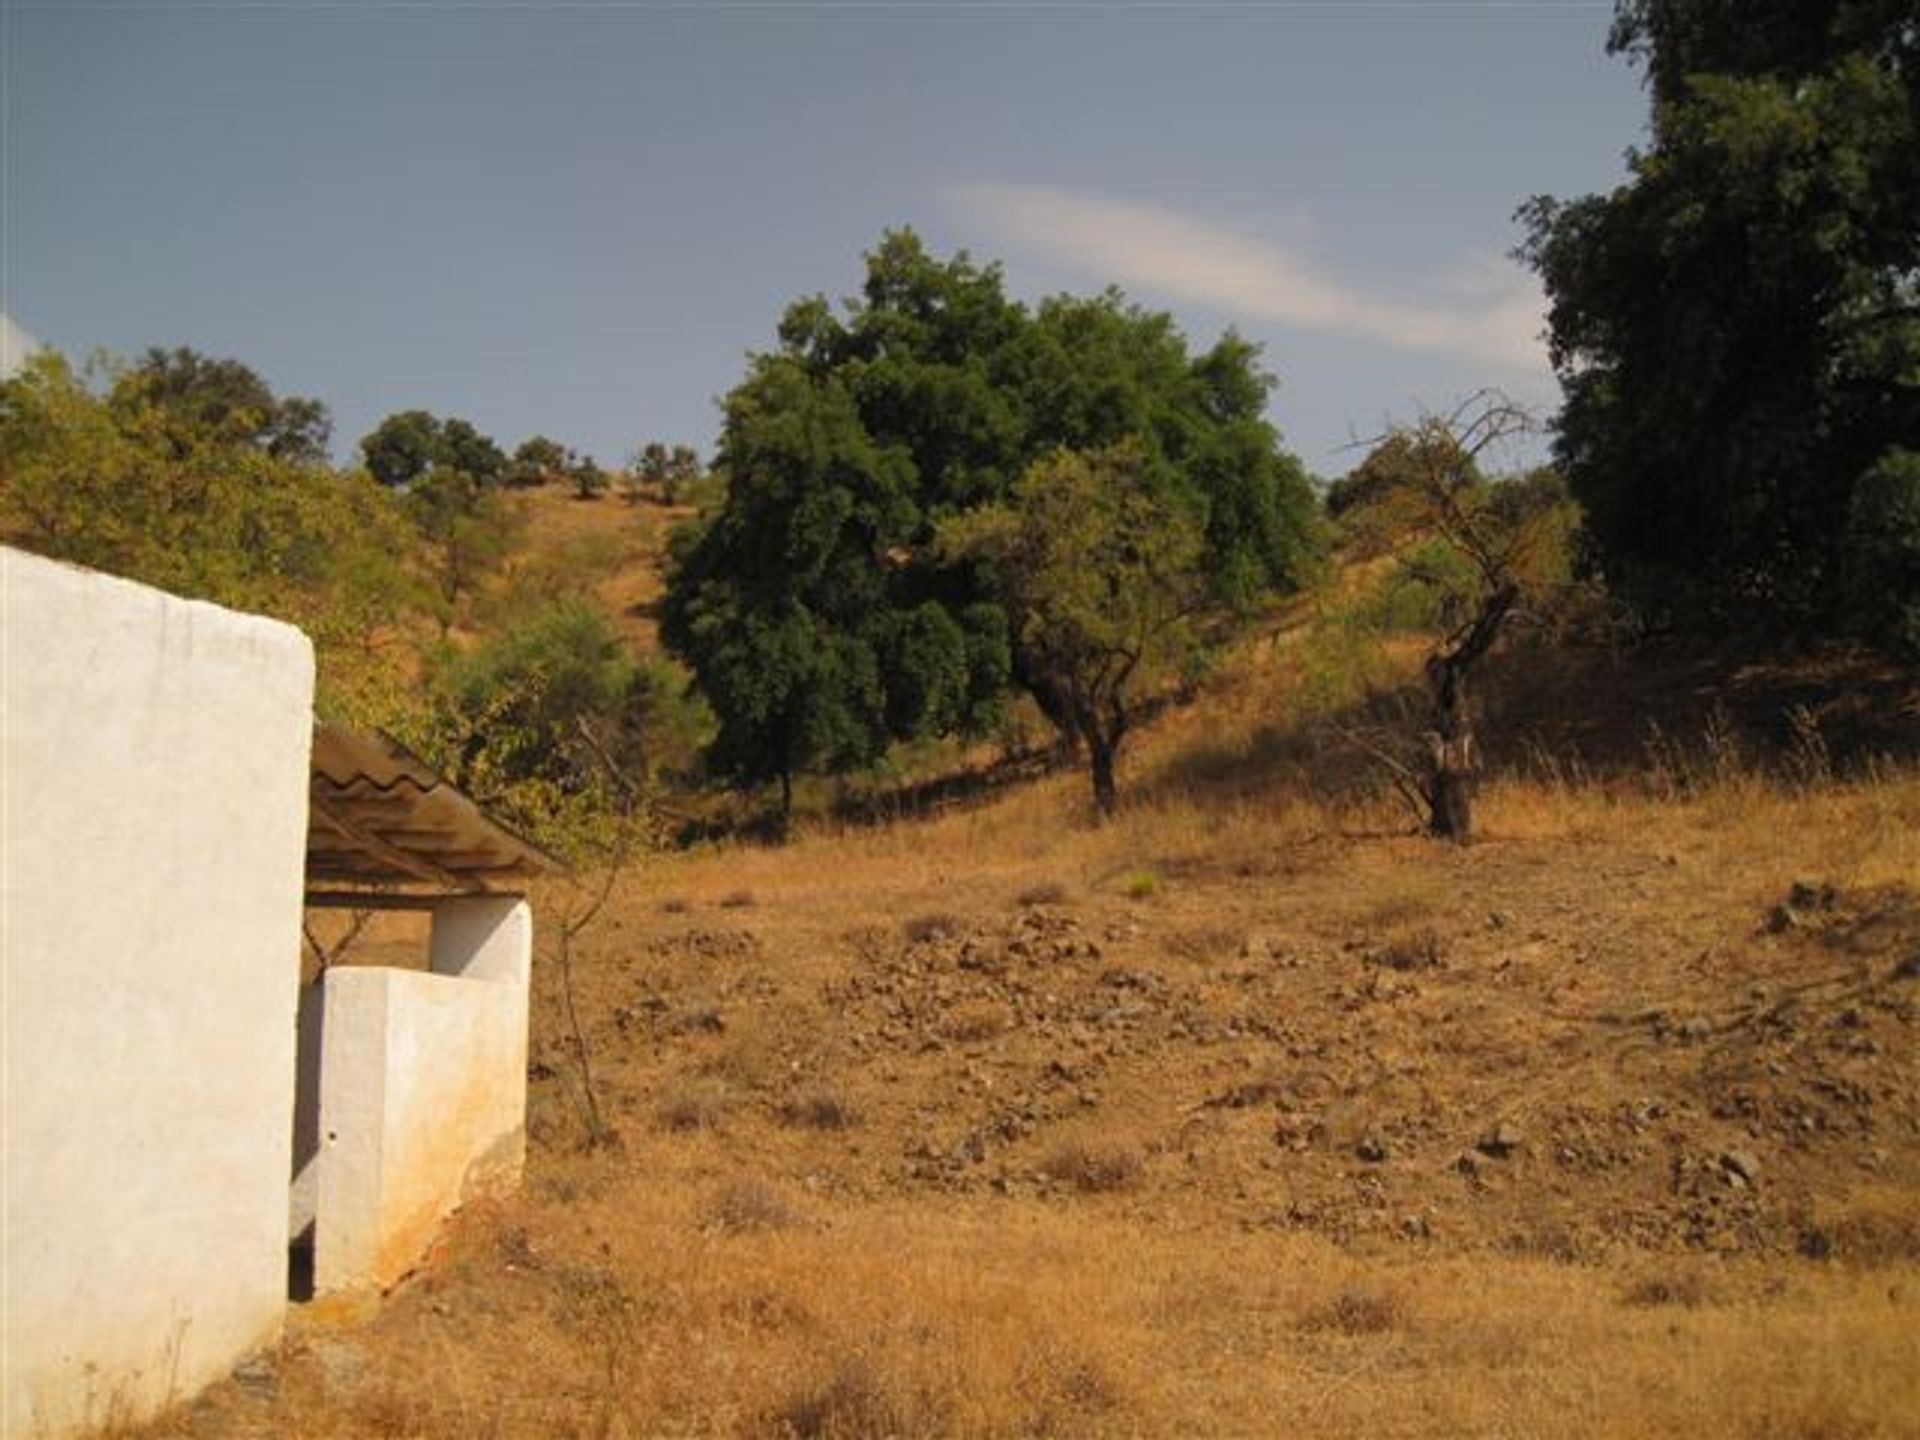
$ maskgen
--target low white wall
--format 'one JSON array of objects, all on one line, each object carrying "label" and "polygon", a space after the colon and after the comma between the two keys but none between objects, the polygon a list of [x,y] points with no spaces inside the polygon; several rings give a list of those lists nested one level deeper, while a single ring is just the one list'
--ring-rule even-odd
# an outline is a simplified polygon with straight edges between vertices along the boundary
[{"label": "low white wall", "polygon": [[295,1186],[293,1224],[313,1221],[315,1293],[390,1285],[420,1261],[444,1217],[477,1195],[511,1188],[519,1180],[524,1160],[530,914],[525,902],[508,896],[443,900],[435,905],[430,973],[375,967],[334,967],[321,978],[318,1137],[311,1205]]},{"label": "low white wall", "polygon": [[310,645],[293,629],[0,548],[0,1011],[4,1011],[4,1215],[0,1217],[0,1349],[6,1435],[53,1434],[115,1414],[140,1415],[218,1378],[245,1352],[278,1336],[287,1285],[286,1215],[313,673]]}]

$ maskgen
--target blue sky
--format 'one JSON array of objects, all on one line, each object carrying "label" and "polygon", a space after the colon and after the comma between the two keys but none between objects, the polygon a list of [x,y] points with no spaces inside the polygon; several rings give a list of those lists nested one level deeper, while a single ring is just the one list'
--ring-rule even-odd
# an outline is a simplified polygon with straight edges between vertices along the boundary
[{"label": "blue sky", "polygon": [[1001,260],[1016,295],[1121,286],[1138,302],[1173,311],[1197,346],[1231,324],[1262,344],[1281,383],[1270,413],[1310,469],[1335,475],[1354,462],[1344,442],[1488,383],[1550,408],[1538,286],[1505,256],[1520,236],[1511,213],[1531,193],[1577,194],[1615,184],[1645,119],[1637,73],[1603,51],[1607,3],[697,5],[414,3],[0,3],[6,93],[0,308],[24,332],[71,355],[179,344],[246,360],[282,392],[317,396],[333,409],[340,455],[389,411],[416,407],[467,417],[507,445],[540,431],[616,464],[648,438],[710,445],[722,395],[794,297],[856,290],[863,254],[887,227],[911,223],[935,250]]}]

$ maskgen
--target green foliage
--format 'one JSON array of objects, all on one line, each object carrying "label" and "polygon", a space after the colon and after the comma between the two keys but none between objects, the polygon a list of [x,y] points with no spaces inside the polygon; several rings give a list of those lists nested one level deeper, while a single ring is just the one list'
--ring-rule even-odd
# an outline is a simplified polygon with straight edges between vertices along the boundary
[{"label": "green foliage", "polygon": [[[756,359],[729,399],[717,465],[726,488],[677,546],[662,619],[667,642],[688,661],[720,720],[715,768],[741,784],[872,764],[893,741],[981,733],[998,723],[1008,685],[1016,680],[1057,713],[1056,699],[1038,671],[1024,668],[1006,598],[984,570],[933,543],[951,517],[1011,500],[1018,477],[1060,447],[1091,452],[1129,442],[1129,471],[1192,517],[1209,552],[1205,572],[1217,600],[1240,605],[1301,578],[1317,545],[1310,487],[1261,414],[1272,380],[1258,369],[1256,349],[1232,335],[1196,358],[1168,317],[1130,307],[1116,291],[1088,300],[1057,296],[1031,311],[1006,296],[998,266],[930,256],[911,232],[894,231],[869,255],[863,292],[838,312],[821,296],[795,302],[779,323],[780,348]],[[640,474],[665,462],[657,446],[641,453]]]},{"label": "green foliage", "polygon": [[683,504],[691,498],[704,474],[696,449],[685,445],[675,445],[670,448],[662,442],[654,441],[645,445],[635,457],[632,470],[635,486],[634,499],[645,489],[651,489],[663,505]]},{"label": "green foliage", "polygon": [[1207,587],[1200,565],[1206,540],[1190,499],[1148,465],[1139,446],[1125,443],[1087,454],[1062,450],[1035,465],[1018,482],[1008,502],[952,516],[941,529],[940,549],[955,560],[977,564],[1012,621],[1012,648],[1033,688],[1046,692],[1064,730],[1087,744],[1097,803],[1104,813],[1114,806],[1113,760],[1130,723],[1127,687],[1142,674],[1169,668],[1196,649],[1192,620],[1206,599]]},{"label": "green foliage", "polygon": [[426,473],[435,462],[439,444],[439,424],[431,414],[421,409],[392,414],[359,443],[366,468],[381,484],[396,488],[405,487]]},{"label": "green foliage", "polygon": [[413,539],[392,497],[365,478],[277,456],[228,411],[198,421],[177,397],[156,401],[141,374],[102,363],[96,371],[106,393],[97,392],[55,352],[42,352],[0,389],[1,523],[9,540],[43,554],[132,578],[173,592],[277,616],[306,628],[319,650],[321,707],[346,719],[384,716],[396,702],[399,658],[387,642],[417,613],[423,598],[411,568]]},{"label": "green foliage", "polygon": [[1489,477],[1482,471],[1480,441],[1496,438],[1490,427],[1511,422],[1518,433],[1528,421],[1497,399],[1473,401],[1454,417],[1427,416],[1413,425],[1392,428],[1341,483],[1340,522],[1350,541],[1363,537],[1370,551],[1395,550],[1392,568],[1380,588],[1359,608],[1358,619],[1379,631],[1453,631],[1477,613],[1491,595],[1509,587],[1536,608],[1573,579],[1573,539],[1581,518],[1563,480],[1553,467],[1537,467],[1514,475]]},{"label": "green foliage", "polygon": [[1396,559],[1388,578],[1368,600],[1361,613],[1366,622],[1383,633],[1433,631],[1441,628],[1456,605],[1455,598],[1472,583],[1472,564],[1459,549],[1441,537],[1429,537]]},{"label": "green foliage", "polygon": [[443,635],[460,620],[485,581],[499,570],[521,541],[519,524],[497,489],[477,481],[467,472],[452,468],[433,467],[411,483],[403,496],[403,511],[410,517],[423,544],[434,597],[434,610]]},{"label": "green foliage", "polygon": [[1848,582],[1846,589],[1857,609],[1857,618],[1864,631],[1884,636],[1910,655],[1920,655],[1920,451],[1894,448],[1863,476],[1852,496],[1847,539]]},{"label": "green foliage", "polygon": [[359,443],[368,470],[384,485],[401,488],[453,473],[475,488],[492,486],[506,477],[509,467],[507,458],[495,443],[462,418],[440,419],[423,410],[411,410],[392,414]]},{"label": "green foliage", "polygon": [[568,468],[568,474],[574,485],[577,498],[587,500],[598,498],[609,486],[609,477],[590,456],[573,457]]},{"label": "green foliage", "polygon": [[278,459],[324,465],[332,424],[325,405],[306,397],[277,397],[256,371],[236,360],[210,358],[184,346],[168,350],[153,346],[133,366],[115,374],[109,401],[128,414],[150,409],[176,419],[186,430],[215,441],[251,444]]},{"label": "green foliage", "polygon": [[700,737],[701,715],[670,666],[637,660],[598,607],[570,597],[528,609],[468,650],[444,649],[433,668],[431,709],[410,738],[462,788],[565,855],[604,853],[617,820],[650,792],[663,773],[688,764]]},{"label": "green foliage", "polygon": [[1651,148],[1631,156],[1632,179],[1611,193],[1568,202],[1536,199],[1522,212],[1531,233],[1525,251],[1549,289],[1552,350],[1566,396],[1556,453],[1586,513],[1609,582],[1657,619],[1799,629],[1850,623],[1897,635],[1903,621],[1872,589],[1887,573],[1912,573],[1911,534],[1877,519],[1920,430],[1920,42],[1910,5],[1851,0],[1828,3],[1631,0],[1619,7],[1611,44],[1647,66],[1654,102]]},{"label": "green foliage", "polygon": [[566,473],[570,459],[567,449],[557,442],[543,435],[535,435],[522,442],[516,449],[503,474],[504,482],[517,487],[534,487],[551,483]]}]

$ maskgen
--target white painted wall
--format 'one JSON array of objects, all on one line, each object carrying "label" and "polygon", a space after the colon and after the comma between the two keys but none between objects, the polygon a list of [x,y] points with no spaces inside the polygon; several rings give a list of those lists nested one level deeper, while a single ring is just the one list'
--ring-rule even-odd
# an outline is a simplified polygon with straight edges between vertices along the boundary
[{"label": "white painted wall", "polygon": [[0,1010],[4,1010],[4,1208],[0,1218],[0,1347],[6,1435],[52,1434],[111,1413],[144,1414],[219,1377],[244,1353],[277,1337],[285,1309],[288,1176],[313,674],[312,649],[298,630],[0,548]]},{"label": "white painted wall", "polygon": [[444,1217],[472,1198],[516,1186],[523,1167],[531,919],[528,905],[517,897],[455,897],[434,902],[429,973],[378,967],[334,967],[319,980],[320,1030],[318,1141],[311,1177],[296,1179],[292,1227],[314,1223],[316,1294],[391,1284],[419,1262]]}]

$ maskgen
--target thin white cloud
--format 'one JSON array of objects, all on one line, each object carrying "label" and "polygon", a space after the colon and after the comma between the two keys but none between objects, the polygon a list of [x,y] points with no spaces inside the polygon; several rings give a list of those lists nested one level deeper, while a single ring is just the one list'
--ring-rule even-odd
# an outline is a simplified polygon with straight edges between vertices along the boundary
[{"label": "thin white cloud", "polygon": [[39,341],[4,312],[0,312],[0,381],[8,380],[18,373],[28,358],[41,347]]},{"label": "thin white cloud", "polygon": [[1459,355],[1512,372],[1540,375],[1546,371],[1543,297],[1535,279],[1512,263],[1489,259],[1471,261],[1427,283],[1419,296],[1392,297],[1364,292],[1337,279],[1283,246],[1255,239],[1210,221],[1157,207],[1121,202],[1046,187],[977,184],[953,187],[947,198],[962,213],[991,227],[1005,239],[1134,287],[1209,306],[1233,316],[1367,339],[1405,350]]}]

